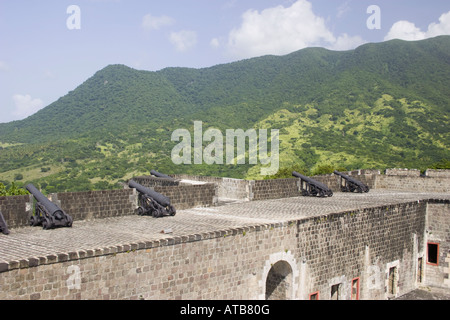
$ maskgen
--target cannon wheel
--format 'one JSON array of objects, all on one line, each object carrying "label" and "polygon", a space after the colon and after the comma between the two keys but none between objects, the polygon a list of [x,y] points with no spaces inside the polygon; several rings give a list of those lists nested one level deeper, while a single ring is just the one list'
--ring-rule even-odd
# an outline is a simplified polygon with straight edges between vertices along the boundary
[{"label": "cannon wheel", "polygon": [[38,217],[34,215],[35,216],[31,216],[30,219],[30,226],[37,226],[39,223],[39,219]]},{"label": "cannon wheel", "polygon": [[68,227],[72,227],[73,223],[73,218],[70,216],[68,216],[68,221],[67,225]]},{"label": "cannon wheel", "polygon": [[49,219],[46,217],[44,217],[42,223],[43,229],[46,230],[50,228],[51,227],[51,223]]},{"label": "cannon wheel", "polygon": [[158,218],[162,216],[163,215],[158,208],[156,208],[152,211],[152,215],[154,218]]},{"label": "cannon wheel", "polygon": [[144,212],[144,208],[140,206],[139,206],[137,210],[137,214],[140,216],[143,216],[145,211]]}]

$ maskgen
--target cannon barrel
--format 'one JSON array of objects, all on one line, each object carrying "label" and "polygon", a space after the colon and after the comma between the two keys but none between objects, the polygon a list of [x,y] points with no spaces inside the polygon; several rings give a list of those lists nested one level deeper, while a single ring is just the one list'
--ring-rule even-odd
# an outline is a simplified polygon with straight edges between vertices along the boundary
[{"label": "cannon barrel", "polygon": [[340,176],[344,177],[348,177],[348,176],[336,170],[335,169],[333,173]]},{"label": "cannon barrel", "polygon": [[165,174],[158,172],[154,170],[151,170],[150,173],[155,176],[160,178],[164,178],[173,179],[173,178]]},{"label": "cannon barrel", "polygon": [[162,206],[166,207],[170,205],[170,201],[169,198],[151,189],[147,188],[132,180],[129,181],[129,187],[134,188],[141,193],[146,195],[152,198]]},{"label": "cannon barrel", "polygon": [[33,195],[36,200],[37,201],[43,205],[51,215],[59,216],[64,214],[64,213],[61,208],[60,208],[41,193],[34,185],[30,184],[26,186],[26,189]]},{"label": "cannon barrel", "polygon": [[329,188],[327,186],[320,182],[312,179],[301,174],[295,171],[292,174],[292,175],[305,181],[311,184],[319,187],[325,190],[328,190]]}]

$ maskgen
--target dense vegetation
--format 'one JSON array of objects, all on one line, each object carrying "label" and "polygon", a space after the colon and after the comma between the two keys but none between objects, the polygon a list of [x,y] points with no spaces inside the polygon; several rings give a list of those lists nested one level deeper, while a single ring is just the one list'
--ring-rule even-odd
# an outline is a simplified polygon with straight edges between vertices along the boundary
[{"label": "dense vegetation", "polygon": [[261,165],[174,165],[171,160],[171,151],[177,142],[170,141],[174,129],[185,128],[193,132],[193,120],[203,121],[203,132],[210,127],[218,128],[225,135],[225,129],[280,129],[280,171],[275,177],[286,175],[293,167],[308,174],[321,173],[333,168],[346,169],[404,167],[424,169],[433,166],[446,167],[450,158],[449,142],[450,90],[450,37],[444,36],[418,42],[393,41],[364,45],[352,51],[335,52],[319,48],[309,48],[281,57],[267,56],[201,69],[169,68],[156,72],[140,71],[121,65],[112,65],[101,70],[73,91],[27,119],[0,125],[0,181],[14,181],[19,186],[31,181],[47,192],[117,188],[119,182],[154,169],[169,173],[185,173],[244,178],[264,178],[259,175]]},{"label": "dense vegetation", "polygon": [[2,183],[0,183],[0,196],[8,196],[25,195],[30,193],[26,190],[22,188],[19,188],[13,181],[8,188],[7,186],[6,186]]}]

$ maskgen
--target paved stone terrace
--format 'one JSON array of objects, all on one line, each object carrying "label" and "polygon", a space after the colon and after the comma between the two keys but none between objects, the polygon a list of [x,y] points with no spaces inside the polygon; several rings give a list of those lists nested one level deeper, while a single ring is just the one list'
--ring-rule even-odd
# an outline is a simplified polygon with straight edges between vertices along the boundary
[{"label": "paved stone terrace", "polygon": [[[426,193],[373,190],[366,194],[336,193],[330,198],[299,197],[238,203],[224,201],[225,205],[215,207],[181,210],[173,217],[155,218],[148,216],[130,216],[84,221],[75,221],[72,227],[49,230],[44,230],[40,227],[28,227],[10,230],[10,235],[0,235],[0,272],[11,269],[105,254],[199,240],[218,237],[255,227],[277,225],[306,218],[387,205],[431,199],[450,199],[450,193]],[[160,232],[169,229],[173,232],[168,234]]]}]

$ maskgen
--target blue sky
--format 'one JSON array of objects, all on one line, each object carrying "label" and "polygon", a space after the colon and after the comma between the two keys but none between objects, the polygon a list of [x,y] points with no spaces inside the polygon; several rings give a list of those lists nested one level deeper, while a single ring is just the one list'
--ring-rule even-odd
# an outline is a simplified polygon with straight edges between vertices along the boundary
[{"label": "blue sky", "polygon": [[[135,69],[155,71],[168,67],[184,67],[201,68],[268,54],[282,55],[307,47],[319,46],[334,50],[348,50],[369,42],[380,42],[394,38],[417,40],[450,33],[450,1],[446,0],[290,0],[174,0],[154,1],[132,0],[0,0],[0,123],[23,119],[55,101],[85,81],[97,71],[111,64],[124,64]],[[374,4],[380,11],[367,10]],[[79,11],[72,10],[71,5],[75,5]]]}]

